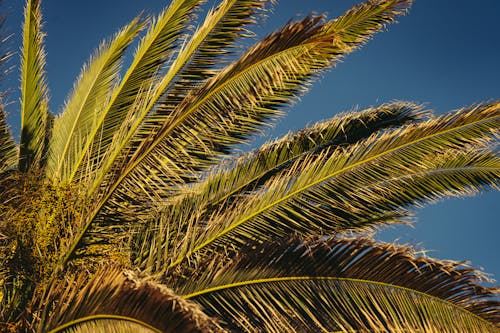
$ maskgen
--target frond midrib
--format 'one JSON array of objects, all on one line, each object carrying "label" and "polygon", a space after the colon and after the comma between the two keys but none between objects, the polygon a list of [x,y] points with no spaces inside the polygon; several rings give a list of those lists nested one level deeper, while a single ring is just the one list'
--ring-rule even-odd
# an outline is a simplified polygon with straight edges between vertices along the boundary
[{"label": "frond midrib", "polygon": [[[28,20],[27,24],[25,26],[25,31],[23,35],[23,40],[27,49],[22,49],[24,54],[28,55],[31,49],[31,43],[29,43],[30,37],[32,31],[31,22],[32,10],[31,5],[31,1],[26,4],[26,13],[25,15]],[[27,86],[28,82],[27,78],[28,72],[28,63],[27,58],[22,62],[22,66],[21,75],[22,75],[21,82],[21,88],[22,86],[21,96],[26,96]],[[26,104],[26,99],[21,97],[21,112],[25,114]],[[21,118],[21,130],[24,126],[24,122],[25,120],[23,116]]]},{"label": "frond midrib", "polygon": [[[188,255],[192,254],[196,252],[238,227],[242,224],[255,217],[265,211],[289,199],[294,196],[331,178],[337,175],[359,166],[365,164],[396,151],[429,139],[435,137],[445,135],[451,132],[456,131],[485,122],[490,122],[492,118],[486,118],[456,127],[452,127],[443,131],[441,131],[404,143],[397,146],[356,162],[329,174],[313,182],[308,183],[307,185],[299,188],[261,208],[255,212],[243,218],[201,244],[188,253]],[[185,258],[180,258],[169,265],[170,268],[174,267],[183,261]],[[497,116],[492,119],[500,118],[500,116]]]},{"label": "frond midrib", "polygon": [[478,315],[461,307],[458,305],[430,294],[417,290],[402,286],[379,281],[359,279],[355,278],[349,278],[322,276],[291,276],[287,277],[264,278],[252,280],[248,280],[226,284],[205,289],[185,295],[180,295],[185,299],[192,299],[197,297],[215,292],[243,287],[247,286],[273,283],[280,282],[314,281],[342,281],[351,282],[381,286],[387,288],[391,288],[396,289],[426,297],[443,304],[447,305],[471,316],[490,326],[495,328],[495,325]]},{"label": "frond midrib", "polygon": [[100,320],[119,320],[131,322],[142,326],[156,333],[162,333],[162,331],[146,323],[135,318],[130,317],[126,316],[111,314],[100,314],[96,315],[92,315],[76,319],[59,326],[46,333],[54,333],[63,332],[67,329],[82,323],[91,321]]}]

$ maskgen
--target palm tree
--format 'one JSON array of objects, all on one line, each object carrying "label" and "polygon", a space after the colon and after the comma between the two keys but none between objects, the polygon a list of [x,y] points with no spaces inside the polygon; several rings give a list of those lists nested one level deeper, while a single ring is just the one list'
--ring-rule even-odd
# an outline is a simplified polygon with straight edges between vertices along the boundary
[{"label": "palm tree", "polygon": [[[288,24],[242,52],[234,44],[249,36],[248,27],[260,19],[273,0],[221,0],[196,30],[190,29],[194,13],[203,8],[203,0],[175,0],[154,19],[138,17],[102,44],[82,70],[60,115],[54,117],[48,110],[48,89],[45,75],[40,0],[26,0],[21,67],[21,138],[18,146],[11,137],[3,108],[0,114],[0,328],[7,332],[460,332],[498,332],[500,317],[497,290],[483,286],[481,273],[457,263],[432,259],[407,246],[377,242],[368,237],[378,226],[408,221],[412,207],[445,197],[469,194],[499,184],[500,160],[493,147],[499,130],[500,102],[484,103],[437,117],[419,105],[407,102],[394,102],[358,112],[339,115],[235,158],[224,158],[277,117],[323,72],[407,10],[412,0],[372,0],[356,6],[332,21],[314,15]],[[140,39],[130,67],[120,76],[125,51],[135,39]]]}]

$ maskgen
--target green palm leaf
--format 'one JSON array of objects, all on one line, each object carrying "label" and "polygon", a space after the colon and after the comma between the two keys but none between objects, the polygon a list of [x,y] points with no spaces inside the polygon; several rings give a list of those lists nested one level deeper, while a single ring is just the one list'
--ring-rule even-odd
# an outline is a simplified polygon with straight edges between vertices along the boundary
[{"label": "green palm leaf", "polygon": [[236,42],[241,38],[251,36],[251,32],[245,27],[257,22],[259,14],[263,15],[265,5],[274,1],[272,0],[241,0],[237,1],[232,0],[222,2],[219,7],[213,10],[213,14],[208,15],[206,20],[207,24],[220,11],[223,15],[197,48],[194,53],[190,55],[190,59],[179,74],[171,89],[168,89],[166,96],[162,98],[158,110],[155,111],[156,116],[165,115],[172,111],[172,108],[183,100],[193,88],[196,88],[209,78],[216,74],[218,69],[229,61],[231,56],[235,54]]},{"label": "green palm leaf", "polygon": [[203,181],[189,188],[188,192],[200,193],[209,206],[216,206],[235,196],[245,192],[255,190],[278,175],[297,160],[311,153],[319,154],[334,147],[338,147],[358,142],[381,130],[405,125],[425,119],[430,114],[412,103],[397,102],[357,112],[339,115],[329,120],[284,137],[278,141],[266,144],[256,151],[232,161],[218,169],[213,170]]},{"label": "green palm leaf", "polygon": [[[119,203],[124,201],[131,202],[143,200],[155,202],[168,194],[180,183],[191,180],[195,172],[212,164],[217,156],[227,151],[230,146],[241,142],[241,137],[256,131],[264,122],[278,113],[277,107],[287,103],[303,89],[305,83],[322,69],[329,67],[344,54],[352,50],[351,37],[346,41],[338,40],[332,25],[347,31],[352,27],[356,28],[351,34],[360,34],[359,42],[363,42],[405,10],[410,1],[392,0],[383,2],[383,6],[375,2],[357,6],[363,14],[356,16],[356,22],[348,21],[344,27],[333,21],[318,26],[319,18],[307,18],[300,22],[288,24],[285,28],[257,44],[240,59],[222,71],[179,105],[157,130],[150,127],[142,129],[147,130],[133,146],[138,148],[124,150],[126,159],[120,161],[111,156],[91,188],[91,194],[95,191],[99,201],[80,234],[75,239],[63,263],[72,258],[80,247],[92,241],[88,236],[89,228],[108,218],[108,225],[115,211],[128,209]],[[176,59],[166,76],[153,92],[162,91],[164,82],[170,82],[169,73],[177,73],[186,56],[193,53],[196,46],[201,44],[204,35],[208,35],[210,26],[215,26],[219,16],[223,17],[223,12],[216,11],[198,31]],[[122,153],[122,147],[118,145],[117,155]],[[107,214],[104,208],[108,207],[112,214]],[[97,233],[104,235],[102,227]],[[151,103],[157,100],[154,96]]]},{"label": "green palm leaf", "polygon": [[38,168],[43,164],[43,159],[50,131],[51,120],[48,109],[48,90],[44,71],[45,61],[45,53],[43,46],[42,19],[39,0],[29,0],[26,4],[24,16],[23,46],[21,53],[21,133],[20,144],[19,169],[24,172],[28,171],[31,167]]},{"label": "green palm leaf", "polygon": [[[316,232],[323,233],[344,233],[371,229],[378,225],[403,222],[411,215],[408,209],[445,197],[475,194],[478,190],[489,185],[495,185],[500,174],[500,159],[494,154],[472,150],[467,152],[449,151],[428,161],[422,170],[382,180],[377,180],[373,184],[355,185],[348,190],[333,186],[328,190],[332,193],[343,193],[336,196],[332,194],[331,200],[324,200],[321,208],[315,205],[309,211],[307,204],[303,204],[301,212],[302,216],[292,215],[280,218],[285,222],[276,222],[273,231],[267,226],[263,228],[268,234],[259,234],[260,230],[252,231],[256,239],[267,239],[272,234],[283,236],[294,231],[308,234]],[[175,251],[177,246],[185,242],[185,238],[196,232],[192,216],[187,213],[197,210],[194,203],[190,209],[172,208],[178,215],[171,213],[161,218],[146,231],[137,241],[137,261],[147,272],[164,272],[166,264]],[[179,220],[185,223],[177,230],[175,221]],[[278,226],[285,223],[289,221],[289,225]],[[254,240],[245,240],[251,244]]]},{"label": "green palm leaf", "polygon": [[[107,173],[111,170],[113,175],[116,170],[120,170],[126,162],[123,158],[124,151],[128,152],[124,157],[129,157],[131,145],[133,154],[137,145],[137,138],[133,140],[134,136],[142,137],[147,133],[154,130],[169,118],[169,114],[161,116],[155,114],[145,120],[148,114],[152,111],[161,97],[165,94],[168,87],[173,84],[172,92],[167,93],[170,97],[179,95],[185,88],[184,76],[189,76],[191,84],[196,80],[202,80],[207,73],[202,74],[206,69],[207,64],[202,65],[198,58],[199,53],[211,54],[214,59],[219,55],[224,54],[224,50],[210,51],[211,47],[208,43],[216,43],[222,33],[229,38],[228,43],[242,33],[238,29],[238,25],[248,23],[248,16],[254,14],[255,8],[263,7],[264,1],[253,1],[249,3],[244,2],[248,7],[234,0],[224,0],[218,8],[208,14],[204,23],[181,50],[162,79],[153,87],[146,86],[142,88],[148,90],[146,99],[136,99],[135,105],[139,105],[137,115],[127,119],[127,124],[125,132],[118,136],[108,152],[102,168],[99,170],[100,176],[94,183],[91,192],[93,192],[105,184],[104,189],[109,184],[113,185],[114,179],[109,180]],[[163,101],[160,105],[168,105],[173,101]],[[137,135],[136,131],[139,127],[143,128]],[[172,82],[179,76],[175,84]],[[215,64],[215,60],[209,62]]]},{"label": "green palm leaf", "polygon": [[[243,244],[253,239],[267,239],[271,236],[285,236],[293,232],[307,233],[336,232],[340,230],[361,227],[365,224],[372,225],[371,218],[377,221],[377,209],[383,214],[398,207],[397,191],[405,190],[403,186],[395,185],[392,189],[386,186],[392,180],[404,177],[410,178],[432,170],[436,157],[445,150],[464,149],[470,145],[483,145],[499,128],[500,108],[498,103],[480,105],[465,111],[442,116],[432,120],[372,137],[366,141],[343,150],[312,156],[290,167],[291,173],[274,181],[264,190],[243,198],[228,209],[212,213],[208,220],[198,219],[199,215],[190,215],[190,233],[181,237],[188,237],[191,241],[182,243],[171,266],[177,265],[188,256],[205,248]],[[473,174],[468,175],[465,167],[450,173],[450,177],[437,184],[429,178],[425,188],[419,187],[406,189],[405,205],[450,193],[467,194],[472,189],[494,184],[498,178],[498,159],[494,158],[488,168],[472,169]],[[173,223],[169,215],[183,214],[171,209],[164,218]],[[371,188],[373,196],[361,194]],[[393,193],[388,198],[384,197],[387,192]],[[298,176],[294,170],[303,170]],[[349,200],[353,195],[357,201]],[[454,185],[448,190],[447,184]],[[367,205],[375,210],[366,209]]]},{"label": "green palm leaf", "polygon": [[234,331],[254,332],[257,327],[267,332],[341,332],[495,332],[500,319],[498,313],[500,303],[494,299],[497,290],[485,288],[476,283],[482,279],[477,271],[451,262],[442,262],[427,258],[407,247],[376,243],[365,239],[331,239],[307,241],[294,239],[255,248],[248,248],[232,260],[217,259],[219,268],[201,272],[187,280],[180,279],[179,288],[184,297],[201,303],[210,314],[224,319],[228,328]]},{"label": "green palm leaf", "polygon": [[[397,102],[365,110],[361,112],[342,115],[337,116],[328,121],[320,123],[277,141],[266,145],[255,152],[241,157],[233,162],[211,171],[205,180],[185,189],[187,193],[179,198],[170,199],[167,206],[171,206],[173,210],[181,212],[195,211],[208,214],[218,210],[223,210],[231,203],[235,196],[242,196],[247,192],[254,191],[284,173],[296,160],[305,158],[309,153],[318,154],[327,151],[331,152],[332,148],[354,143],[382,129],[386,129],[420,121],[428,116],[428,112],[422,111],[420,107],[411,103]],[[156,252],[148,250],[148,245],[152,242],[159,245],[164,243],[165,234],[157,230],[165,230],[167,226],[154,224],[140,230],[144,237],[138,237],[137,242],[141,252],[146,251],[150,257]],[[191,220],[181,216],[176,218],[162,219],[159,223],[171,224],[171,220],[185,222],[187,226]],[[401,214],[393,214],[384,218],[389,220],[402,218]],[[171,231],[168,236],[177,237],[175,233]],[[147,262],[153,262],[157,259],[149,258]],[[156,238],[153,242],[149,237]],[[138,254],[139,258],[144,254]]]},{"label": "green palm leaf", "polygon": [[17,162],[17,157],[18,153],[16,144],[13,139],[6,121],[6,114],[2,106],[0,106],[0,174],[7,170],[12,168],[16,166]]},{"label": "green palm leaf", "polygon": [[[147,196],[157,194],[162,186],[169,190],[178,183],[191,179],[195,172],[212,164],[218,155],[226,153],[230,147],[241,142],[243,138],[254,132],[268,120],[280,113],[276,108],[287,103],[304,88],[305,82],[320,70],[330,66],[344,54],[352,50],[352,46],[344,47],[346,43],[339,41],[342,47],[335,46],[337,34],[329,30],[330,24],[318,25],[318,19],[308,18],[303,21],[291,24],[256,45],[238,61],[228,67],[183,101],[167,119],[160,118],[156,126],[147,124],[143,127],[144,131],[139,133],[133,154],[125,166],[117,169],[120,177],[115,181],[108,181],[114,186],[108,191],[113,191],[123,182],[122,189],[140,188],[145,190]],[[409,4],[405,1],[390,1],[383,15],[378,12],[367,14],[358,18],[364,30],[358,34],[373,34],[400,13],[399,7]],[[189,43],[186,49],[190,49]]]},{"label": "green palm leaf", "polygon": [[112,326],[125,329],[137,328],[145,332],[201,332],[211,332],[217,328],[216,323],[202,313],[196,305],[177,296],[166,287],[140,279],[132,273],[112,268],[103,268],[91,276],[87,273],[81,273],[65,281],[54,281],[46,293],[45,299],[38,304],[34,304],[38,309],[37,315],[34,319],[34,326],[37,331],[54,333],[59,332],[87,332],[93,328],[102,330],[106,327]]},{"label": "green palm leaf", "polygon": [[[70,178],[74,179],[78,170],[84,177],[90,167],[93,172],[99,170],[101,161],[109,154],[113,145],[117,144],[117,133],[125,123],[128,131],[133,132],[148,112],[144,104],[141,109],[134,108],[137,96],[143,90],[154,84],[162,65],[166,62],[178,46],[181,33],[185,32],[186,26],[190,21],[192,13],[204,0],[175,0],[153,21],[147,33],[142,39],[135,53],[133,61],[121,82],[103,108],[103,112],[98,118],[94,127],[83,149],[84,153],[79,158]],[[136,126],[130,124],[132,117],[134,117]]]},{"label": "green palm leaf", "polygon": [[63,182],[71,181],[71,177],[76,171],[79,162],[88,152],[88,144],[91,140],[90,134],[99,127],[98,120],[102,115],[102,111],[112,94],[118,78],[123,55],[127,47],[133,40],[142,27],[137,18],[116,34],[111,41],[102,44],[97,52],[83,68],[79,78],[75,84],[71,97],[67,101],[61,116],[55,119],[47,169],[48,175],[53,180]]}]

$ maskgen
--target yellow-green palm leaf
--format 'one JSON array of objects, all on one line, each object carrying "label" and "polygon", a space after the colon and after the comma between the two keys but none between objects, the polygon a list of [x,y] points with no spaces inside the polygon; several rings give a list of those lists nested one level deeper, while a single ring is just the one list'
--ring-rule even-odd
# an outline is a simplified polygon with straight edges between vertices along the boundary
[{"label": "yellow-green palm leaf", "polygon": [[443,262],[428,258],[407,247],[376,243],[362,238],[352,239],[328,239],[277,241],[271,245],[248,248],[235,258],[219,258],[211,271],[198,272],[193,279],[179,281],[179,291],[186,298],[201,303],[209,314],[219,317],[229,330],[241,332],[468,332],[496,332],[498,327],[500,303],[494,299],[495,290],[482,287],[476,283],[482,279],[478,272],[454,262]]},{"label": "yellow-green palm leaf", "polygon": [[[191,255],[203,250],[245,244],[253,239],[266,240],[273,236],[282,237],[294,232],[305,234],[329,233],[368,227],[382,221],[387,213],[404,208],[420,201],[453,194],[467,194],[484,186],[496,184],[500,171],[496,155],[490,155],[484,168],[479,165],[469,169],[465,166],[460,166],[449,174],[448,179],[443,172],[442,182],[436,182],[434,178],[437,158],[442,154],[453,160],[453,155],[449,150],[465,150],[474,146],[479,150],[498,133],[500,114],[500,103],[480,105],[423,122],[373,136],[363,142],[331,152],[326,151],[319,155],[313,154],[289,166],[289,172],[275,179],[261,190],[237,200],[228,208],[213,211],[206,215],[189,213],[181,207],[167,207],[162,218],[179,240],[188,237],[190,241],[175,242],[171,255],[174,259],[170,266],[177,265]],[[424,174],[431,176],[425,186],[420,186],[418,181],[413,182],[414,187],[404,188],[413,180]],[[176,230],[176,222],[181,215],[183,224],[190,227]]]},{"label": "yellow-green palm leaf", "polygon": [[[99,128],[99,120],[107,103],[110,99],[117,83],[123,55],[127,47],[133,40],[141,28],[138,18],[137,18],[117,33],[111,41],[103,44],[83,69],[71,95],[68,99],[61,115],[54,120],[53,132],[50,144],[49,158],[47,167],[48,177],[56,182],[66,182],[71,181],[82,158],[87,154],[89,149],[88,143],[94,139],[89,135]],[[93,170],[87,170],[88,174]]]},{"label": "yellow-green palm leaf", "polygon": [[[83,151],[80,155],[72,172],[69,176],[69,180],[78,180],[90,172],[98,172],[105,157],[112,154],[114,145],[120,147],[120,139],[117,135],[125,124],[130,136],[149,111],[144,108],[135,108],[137,97],[143,90],[154,84],[164,64],[180,44],[180,34],[185,33],[193,12],[203,1],[201,0],[175,0],[157,18],[152,21],[146,34],[142,39],[134,55],[134,59],[120,83],[113,91],[110,97],[102,107],[102,111],[96,119],[96,124],[89,134],[89,138],[85,143]],[[133,125],[127,124],[133,121]]]},{"label": "yellow-green palm leaf", "polygon": [[47,149],[47,141],[50,135],[51,118],[48,108],[48,90],[44,71],[45,61],[45,53],[43,45],[42,19],[39,0],[29,0],[26,4],[24,16],[23,46],[21,52],[21,131],[19,165],[20,171],[27,171],[33,167],[36,169],[41,167],[43,163],[44,155]]}]

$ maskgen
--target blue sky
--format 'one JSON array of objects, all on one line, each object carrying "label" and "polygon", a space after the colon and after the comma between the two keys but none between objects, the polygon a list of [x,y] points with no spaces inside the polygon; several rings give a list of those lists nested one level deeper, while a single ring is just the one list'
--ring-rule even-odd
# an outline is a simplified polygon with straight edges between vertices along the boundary
[{"label": "blue sky", "polygon": [[[499,0],[417,0],[409,14],[399,19],[399,24],[392,25],[363,48],[350,55],[333,70],[325,74],[277,126],[269,132],[268,139],[278,137],[290,129],[297,130],[309,123],[328,118],[339,112],[379,104],[397,99],[425,103],[438,114],[486,100],[500,99],[500,28],[498,24]],[[147,13],[157,13],[168,4],[168,0],[89,0],[83,1],[47,0],[43,3],[46,37],[47,65],[51,95],[52,112],[58,112],[83,64],[102,39],[109,36],[143,10]],[[418,221],[413,228],[405,227],[392,228],[381,235],[384,240],[400,239],[430,250],[430,255],[441,259],[470,260],[472,265],[500,278],[500,236],[499,210],[500,196],[498,192],[491,191],[472,198],[451,199],[417,210]],[[335,17],[359,1],[347,0],[281,0],[265,24],[256,30],[261,34],[274,30],[298,14],[305,15],[311,12],[328,13],[328,17]],[[7,17],[5,33],[14,34],[9,43],[10,50],[17,51],[19,46],[23,0],[3,0],[2,11]],[[11,102],[8,108],[12,129],[18,134],[18,76],[16,55],[11,63],[15,70],[4,81],[4,87],[13,87],[7,100]]]}]

